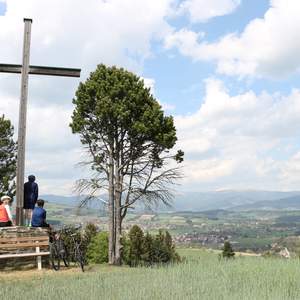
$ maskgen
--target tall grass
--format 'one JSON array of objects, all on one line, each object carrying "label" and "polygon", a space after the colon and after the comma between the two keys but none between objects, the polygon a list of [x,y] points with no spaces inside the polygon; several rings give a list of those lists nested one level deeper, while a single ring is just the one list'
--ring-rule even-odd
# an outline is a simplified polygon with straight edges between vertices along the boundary
[{"label": "tall grass", "polygon": [[197,250],[184,250],[181,254],[187,257],[186,262],[176,265],[152,268],[115,268],[101,266],[87,273],[76,273],[67,275],[56,273],[33,277],[21,280],[0,280],[0,299],[46,299],[65,299],[152,299],[217,299],[237,299],[241,300],[248,299],[300,299],[300,264],[299,260],[266,259],[257,257],[243,257],[228,261],[218,261],[217,255]]}]

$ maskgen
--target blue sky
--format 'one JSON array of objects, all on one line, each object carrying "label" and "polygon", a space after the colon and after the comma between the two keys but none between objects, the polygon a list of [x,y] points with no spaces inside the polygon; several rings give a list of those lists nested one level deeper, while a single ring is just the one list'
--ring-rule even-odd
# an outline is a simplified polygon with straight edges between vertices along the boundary
[{"label": "blue sky", "polygon": [[[184,190],[255,189],[284,190],[300,190],[300,117],[300,75],[300,43],[298,39],[300,4],[298,0],[187,0],[90,0],[87,4],[79,0],[27,0],[0,0],[0,44],[0,61],[20,64],[24,16],[33,18],[31,60],[32,64],[60,66],[81,67],[83,81],[98,63],[122,66],[142,76],[168,114],[174,115],[178,134],[178,148],[183,149],[186,155],[184,166],[185,177],[180,186]],[[73,166],[84,156],[78,138],[71,134],[68,125],[73,108],[71,101],[79,81],[70,79],[32,77],[30,81],[30,98],[26,164],[27,172],[36,174],[43,186],[45,193],[70,194],[75,180],[86,173]],[[18,76],[1,74],[0,79],[0,110],[17,125],[19,86]],[[47,161],[43,166],[40,161]]]},{"label": "blue sky", "polygon": [[[166,52],[160,43],[154,43],[153,48],[156,50],[154,56],[145,62],[143,75],[146,77],[155,78],[156,86],[156,93],[157,97],[173,104],[180,113],[189,113],[198,109],[205,92],[202,80],[215,75],[215,65],[210,62],[194,62],[189,58],[181,56],[176,49]],[[198,32],[205,32],[205,39],[210,42],[214,42],[224,35],[236,32],[241,33],[247,24],[252,20],[256,18],[262,18],[269,7],[269,1],[265,0],[255,0],[251,1],[242,1],[234,13],[220,17],[217,17],[205,23],[193,24],[185,17],[178,18],[169,22],[178,29],[185,27]],[[217,76],[229,85],[231,93],[251,89],[258,93],[265,91],[272,93],[279,91],[283,93],[289,93],[292,88],[299,86],[300,80],[298,74],[292,74],[286,78],[278,80],[253,80],[249,81],[236,79],[231,77],[223,76],[218,74]]]},{"label": "blue sky", "polygon": [[0,2],[0,15],[4,15],[6,8],[6,3],[2,2]]}]

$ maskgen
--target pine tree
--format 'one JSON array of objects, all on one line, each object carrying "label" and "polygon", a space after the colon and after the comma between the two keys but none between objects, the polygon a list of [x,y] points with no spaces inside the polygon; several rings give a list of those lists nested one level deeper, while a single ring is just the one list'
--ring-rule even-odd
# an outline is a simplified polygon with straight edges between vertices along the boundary
[{"label": "pine tree", "polygon": [[3,114],[0,118],[0,196],[4,195],[15,196],[15,181],[14,181],[16,174],[16,154],[17,146],[13,139],[14,130],[10,120],[6,119]]},{"label": "pine tree", "polygon": [[143,246],[143,250],[142,259],[144,262],[146,266],[151,266],[153,263],[153,258],[154,254],[153,247],[153,239],[151,235],[147,232],[144,238]]},{"label": "pine tree", "polygon": [[122,243],[123,246],[122,251],[122,259],[123,263],[127,264],[133,267],[142,265],[145,266],[149,266],[157,264],[164,264],[172,262],[176,262],[180,261],[180,256],[176,253],[175,246],[173,243],[172,238],[168,231],[160,230],[156,235],[152,235],[148,232],[144,235],[143,231],[135,224],[131,229],[128,235],[122,237]]},{"label": "pine tree", "polygon": [[121,251],[122,223],[127,213],[128,209],[134,207],[138,202],[142,202],[149,206],[154,206],[160,203],[170,205],[172,197],[171,187],[182,175],[181,171],[176,164],[183,161],[184,152],[174,149],[177,138],[173,117],[165,115],[161,106],[145,85],[143,79],[121,68],[99,65],[96,69],[84,83],[80,83],[73,102],[75,106],[72,118],[71,128],[74,134],[79,134],[82,143],[89,153],[89,162],[93,173],[92,177],[82,179],[78,181],[78,191],[83,195],[89,195],[87,199],[95,199],[94,195],[104,191],[108,193],[109,263],[117,265],[121,264]]},{"label": "pine tree", "polygon": [[130,254],[129,252],[130,260],[130,265],[132,266],[136,266],[140,264],[142,260],[142,256],[144,252],[143,246],[144,242],[144,234],[142,230],[139,226],[135,225],[131,228],[131,229],[129,233],[130,247]]},{"label": "pine tree", "polygon": [[223,250],[222,254],[223,258],[233,258],[235,254],[234,250],[233,250],[232,246],[229,241],[225,241],[224,244]]}]

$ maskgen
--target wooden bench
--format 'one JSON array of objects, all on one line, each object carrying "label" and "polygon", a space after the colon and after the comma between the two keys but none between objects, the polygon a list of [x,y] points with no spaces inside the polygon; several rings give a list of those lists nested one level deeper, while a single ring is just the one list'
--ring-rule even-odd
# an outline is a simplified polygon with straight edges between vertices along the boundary
[{"label": "wooden bench", "polygon": [[0,237],[0,251],[1,249],[0,259],[20,258],[25,257],[37,257],[37,266],[40,271],[42,268],[42,256],[46,256],[50,255],[49,248],[49,237],[44,235],[37,235],[35,236],[28,236],[6,237]]}]

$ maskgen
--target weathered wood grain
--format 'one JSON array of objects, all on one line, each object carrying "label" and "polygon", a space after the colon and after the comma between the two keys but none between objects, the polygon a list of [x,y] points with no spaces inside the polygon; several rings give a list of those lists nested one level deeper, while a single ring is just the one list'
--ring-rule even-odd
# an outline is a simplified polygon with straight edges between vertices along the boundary
[{"label": "weathered wood grain", "polygon": [[[40,251],[47,253],[47,256],[40,253],[43,256],[42,259],[43,266],[49,266],[49,256],[48,258],[49,251],[48,240],[49,238],[48,229],[43,228],[27,227],[23,227],[8,227],[0,228],[0,252],[0,256],[7,255],[16,254],[15,258],[8,258],[4,256],[0,261],[0,270],[23,269],[27,267],[36,267],[36,257],[35,253],[32,257],[32,254],[36,252],[36,246],[39,245]],[[44,243],[47,245],[40,245],[37,243],[32,243],[32,246],[24,247],[18,247],[18,245],[13,246],[14,242],[18,241],[18,239],[24,243],[28,244],[27,243],[36,239],[37,238],[40,243]],[[8,243],[12,245],[12,248],[1,247]],[[3,244],[1,244],[2,240]]]}]

